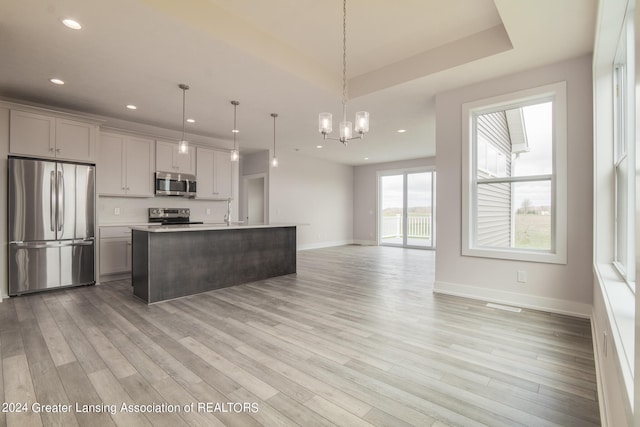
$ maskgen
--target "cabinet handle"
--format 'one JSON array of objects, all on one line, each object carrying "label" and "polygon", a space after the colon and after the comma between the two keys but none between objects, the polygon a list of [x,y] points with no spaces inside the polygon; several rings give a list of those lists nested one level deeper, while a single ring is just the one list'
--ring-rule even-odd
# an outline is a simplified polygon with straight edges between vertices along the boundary
[{"label": "cabinet handle", "polygon": [[61,149],[57,148],[56,151],[58,153],[62,152],[61,151]]},{"label": "cabinet handle", "polygon": [[49,152],[54,152],[54,148],[49,148]]},{"label": "cabinet handle", "polygon": [[130,187],[126,187],[126,190],[130,190]]}]

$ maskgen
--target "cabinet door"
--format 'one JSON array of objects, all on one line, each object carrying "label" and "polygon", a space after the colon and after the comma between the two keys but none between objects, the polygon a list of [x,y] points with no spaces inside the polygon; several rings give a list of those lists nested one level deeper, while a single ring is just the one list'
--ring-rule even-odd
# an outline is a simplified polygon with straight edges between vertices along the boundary
[{"label": "cabinet door", "polygon": [[232,197],[232,165],[229,152],[225,152],[215,151],[214,158],[214,193],[217,198],[227,199]]},{"label": "cabinet door", "polygon": [[153,167],[154,151],[154,141],[149,139],[128,137],[126,141],[125,150],[125,163],[126,189],[127,195],[133,196],[150,197],[154,196],[154,187],[153,183],[154,175]]},{"label": "cabinet door", "polygon": [[97,177],[97,182],[98,194],[105,195],[122,195],[126,193],[126,189],[125,176],[123,167],[124,155],[125,136],[121,135],[105,133],[101,133],[100,137],[99,146],[98,164],[96,173]]},{"label": "cabinet door", "polygon": [[25,112],[17,110],[11,110],[10,125],[10,152],[14,154],[42,157],[55,157],[55,118],[43,115]]},{"label": "cabinet door", "polygon": [[177,172],[176,167],[174,163],[174,151],[177,151],[177,144],[161,141],[157,141],[156,146],[156,171],[159,171],[172,173]]},{"label": "cabinet door", "polygon": [[174,149],[174,163],[176,166],[178,172],[188,174],[195,175],[196,169],[196,154],[195,156],[196,148],[194,147],[190,147],[187,153],[180,153],[177,146]]},{"label": "cabinet door", "polygon": [[58,158],[82,161],[95,161],[95,145],[97,130],[97,126],[87,123],[64,119],[56,119],[55,138],[55,147],[56,157]]},{"label": "cabinet door", "polygon": [[100,274],[104,275],[127,272],[131,270],[131,263],[130,256],[131,252],[129,246],[131,240],[126,238],[112,238],[108,239],[100,239]]},{"label": "cabinet door", "polygon": [[215,151],[213,150],[198,147],[196,155],[197,185],[197,193],[196,197],[202,199],[210,199],[214,198],[214,157]]}]

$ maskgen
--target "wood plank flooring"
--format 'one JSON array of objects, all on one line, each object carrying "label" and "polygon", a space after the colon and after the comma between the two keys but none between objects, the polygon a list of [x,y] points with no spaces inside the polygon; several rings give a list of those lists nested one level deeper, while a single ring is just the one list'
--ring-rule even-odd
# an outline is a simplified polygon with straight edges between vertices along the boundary
[{"label": "wood plank flooring", "polygon": [[[600,426],[589,320],[526,310],[516,313],[486,307],[482,302],[433,294],[434,252],[399,248],[347,246],[299,252],[297,274],[214,291],[150,306],[134,299],[129,281],[12,298],[0,303],[0,393],[4,394],[0,425],[19,426],[192,426],[502,426]],[[55,406],[37,411],[37,404]]]}]

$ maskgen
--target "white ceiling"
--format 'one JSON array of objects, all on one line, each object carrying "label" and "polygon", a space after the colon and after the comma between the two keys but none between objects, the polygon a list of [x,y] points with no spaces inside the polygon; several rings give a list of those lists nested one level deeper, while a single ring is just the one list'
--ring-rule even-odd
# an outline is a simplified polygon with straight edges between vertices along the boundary
[{"label": "white ceiling", "polygon": [[[302,154],[353,165],[435,155],[434,93],[586,54],[592,51],[597,0],[397,0],[347,0],[347,55],[350,99],[349,116],[360,109],[371,112],[371,129],[363,141],[353,141],[345,148],[337,141],[323,141],[317,130],[317,113],[324,111],[341,114],[342,4],[340,0],[53,0],[3,0],[0,5],[0,96],[179,130],[182,126],[182,93],[177,84],[186,82],[191,88],[187,93],[187,114],[197,120],[187,128],[190,133],[232,140],[233,100],[238,100],[238,141],[242,151],[270,148],[273,136],[271,112],[278,112],[277,133],[278,150],[298,150]],[[68,30],[59,21],[69,16],[84,25],[81,31]],[[52,77],[62,78],[67,84],[58,87],[47,80]],[[135,112],[124,108],[129,102],[139,106]]]}]

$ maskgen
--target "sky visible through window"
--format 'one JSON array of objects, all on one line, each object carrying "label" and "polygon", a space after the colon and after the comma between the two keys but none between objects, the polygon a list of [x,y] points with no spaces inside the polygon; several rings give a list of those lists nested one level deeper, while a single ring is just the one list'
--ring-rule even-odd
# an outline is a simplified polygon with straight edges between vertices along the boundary
[{"label": "sky visible through window", "polygon": [[[431,205],[431,181],[430,172],[414,173],[409,175],[408,198],[407,204],[409,209],[419,207],[427,207]],[[403,175],[383,176],[382,183],[382,210],[390,208],[403,208]]]},{"label": "sky visible through window", "polygon": [[[527,138],[530,151],[521,153],[518,158],[514,158],[512,176],[523,176],[544,175],[552,173],[552,146],[553,140],[552,113],[552,101],[539,104],[522,107]],[[548,181],[520,183],[514,195],[514,209],[521,208],[524,200],[528,199],[532,207],[549,207],[551,203],[550,185]]]}]

